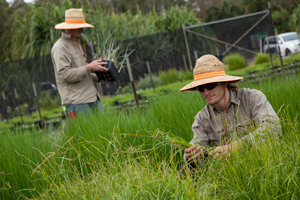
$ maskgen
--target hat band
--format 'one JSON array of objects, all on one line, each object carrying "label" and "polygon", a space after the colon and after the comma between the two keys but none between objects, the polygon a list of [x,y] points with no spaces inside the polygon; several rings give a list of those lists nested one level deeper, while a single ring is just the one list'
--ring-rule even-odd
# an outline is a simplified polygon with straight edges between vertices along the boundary
[{"label": "hat band", "polygon": [[65,20],[65,23],[69,23],[82,24],[86,23],[86,21],[84,20]]},{"label": "hat band", "polygon": [[219,76],[226,75],[224,70],[221,71],[209,72],[208,73],[198,74],[194,76],[194,81],[201,79],[206,78],[217,76]]}]

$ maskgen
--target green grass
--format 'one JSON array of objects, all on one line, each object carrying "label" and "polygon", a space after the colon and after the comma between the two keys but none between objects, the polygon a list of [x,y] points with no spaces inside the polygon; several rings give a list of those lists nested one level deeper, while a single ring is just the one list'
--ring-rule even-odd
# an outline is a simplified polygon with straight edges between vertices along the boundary
[{"label": "green grass", "polygon": [[[235,70],[233,71],[226,70],[226,74],[233,75],[246,75],[246,77],[248,73],[254,72],[258,72],[261,70],[271,69],[272,67],[271,63],[269,62],[270,63],[265,63],[254,65],[248,66],[244,68]],[[283,59],[283,64],[285,65],[289,65],[292,63],[299,62],[300,58],[300,55],[295,55],[288,58]],[[281,65],[280,61],[277,57],[277,59],[273,60],[273,64],[274,68],[276,66],[280,67]]]},{"label": "green grass", "polygon": [[[299,114],[298,92],[300,88],[300,75],[289,76],[288,81],[283,81],[280,76],[275,80],[268,80],[253,84],[241,83],[243,87],[257,88],[264,92],[281,119],[283,130],[283,138],[277,142],[271,139],[257,145],[245,144],[244,148],[231,154],[230,158],[208,162],[206,168],[193,175],[182,160],[183,149],[175,146],[164,137],[165,133],[170,132],[188,141],[192,138],[191,126],[195,115],[205,104],[198,92],[178,92],[183,83],[171,88],[177,91],[162,95],[156,95],[149,99],[150,105],[142,109],[136,109],[126,112],[118,112],[97,114],[95,113],[88,118],[80,116],[61,132],[52,132],[52,130],[9,133],[0,135],[0,139],[4,143],[0,146],[1,158],[0,156],[1,185],[0,198],[5,199],[17,199],[20,195],[32,198],[47,199],[80,199],[86,198],[93,199],[197,199],[201,198],[212,199],[270,199],[279,198],[288,199],[300,197],[298,188],[300,184],[298,177],[300,172],[298,143],[300,139]],[[198,193],[199,188],[203,185],[202,192]],[[194,182],[195,177],[199,182]]]}]

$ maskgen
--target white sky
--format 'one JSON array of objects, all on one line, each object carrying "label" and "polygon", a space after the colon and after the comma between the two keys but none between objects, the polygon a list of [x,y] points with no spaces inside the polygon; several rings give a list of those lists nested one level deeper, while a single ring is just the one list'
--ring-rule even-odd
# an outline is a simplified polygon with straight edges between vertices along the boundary
[{"label": "white sky", "polygon": [[[35,0],[22,0],[26,3],[34,3]],[[14,0],[6,0],[7,2],[11,4],[12,2],[13,4]]]}]

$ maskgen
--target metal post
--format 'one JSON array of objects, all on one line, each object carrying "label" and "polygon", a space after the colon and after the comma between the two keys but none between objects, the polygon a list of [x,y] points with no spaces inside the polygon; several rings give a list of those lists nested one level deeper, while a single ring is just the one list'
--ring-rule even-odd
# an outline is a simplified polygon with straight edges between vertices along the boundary
[{"label": "metal post", "polygon": [[195,62],[198,58],[197,52],[198,51],[194,50],[195,60]]},{"label": "metal post", "polygon": [[262,42],[263,42],[262,38],[259,38],[259,42],[260,54],[262,54],[262,45],[263,47]]},{"label": "metal post", "polygon": [[265,36],[265,40],[266,40],[269,54],[270,58],[270,61],[272,68],[274,67],[273,64],[271,51],[269,46],[269,42],[267,36]]},{"label": "metal post", "polygon": [[103,97],[103,91],[101,82],[97,83],[95,83],[97,91],[99,92],[100,97]]},{"label": "metal post", "polygon": [[19,112],[19,113],[21,120],[22,125],[24,125],[24,124],[21,111],[19,100],[16,88],[14,88],[15,96],[17,101]]},{"label": "metal post", "polygon": [[188,70],[186,61],[185,56],[186,55],[182,54],[184,65],[184,66],[186,70],[187,72]]},{"label": "metal post", "polygon": [[190,70],[192,70],[192,65],[191,58],[189,50],[189,48],[186,35],[185,28],[184,24],[182,24],[182,27],[184,35],[185,43],[187,51],[188,58],[190,67]]},{"label": "metal post", "polygon": [[34,93],[37,106],[38,112],[39,112],[40,120],[42,128],[43,130],[44,128],[44,124],[42,118],[40,107],[38,101],[38,99],[36,89],[34,82],[32,82]]},{"label": "metal post", "polygon": [[281,54],[280,45],[278,44],[277,29],[275,29],[275,33],[276,43],[278,48],[278,52],[281,64],[281,72],[283,80],[285,79],[284,75],[285,75],[284,67]]},{"label": "metal post", "polygon": [[153,80],[151,71],[150,66],[148,61],[146,61],[146,66],[147,64],[148,71],[150,78],[153,90],[155,91],[155,86]]},{"label": "metal post", "polygon": [[126,59],[128,71],[130,80],[132,87],[133,92],[135,101],[136,103],[136,105],[139,109],[139,104],[137,95],[135,85],[133,78],[131,69],[130,64],[128,57]]},{"label": "metal post", "polygon": [[[2,117],[4,118],[4,120],[6,120],[6,122],[8,122],[8,119],[9,118],[7,114],[7,102],[6,97],[4,92],[2,90],[2,94],[4,103],[4,115],[7,115]],[[7,118],[7,119],[5,119],[5,117]]]}]

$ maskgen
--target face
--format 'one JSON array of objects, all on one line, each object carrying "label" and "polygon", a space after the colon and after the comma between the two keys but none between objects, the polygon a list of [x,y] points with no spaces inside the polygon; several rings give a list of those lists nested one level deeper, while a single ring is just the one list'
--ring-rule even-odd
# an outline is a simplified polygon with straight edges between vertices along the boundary
[{"label": "face", "polygon": [[72,35],[72,37],[76,38],[80,38],[82,33],[83,33],[83,28],[78,28],[80,29],[68,29],[67,28],[66,33],[68,33]]},{"label": "face", "polygon": [[[209,104],[213,106],[218,106],[221,101],[224,97],[224,84],[227,84],[225,83],[218,83],[216,87],[210,90],[209,90],[205,88],[204,87],[204,91],[200,93],[204,100]],[[225,86],[226,88],[226,85]]]}]

